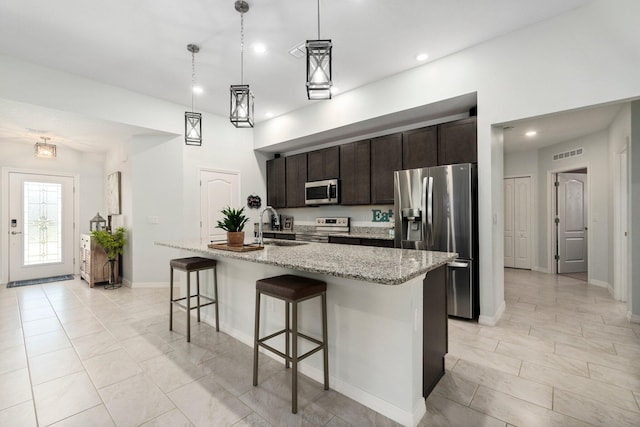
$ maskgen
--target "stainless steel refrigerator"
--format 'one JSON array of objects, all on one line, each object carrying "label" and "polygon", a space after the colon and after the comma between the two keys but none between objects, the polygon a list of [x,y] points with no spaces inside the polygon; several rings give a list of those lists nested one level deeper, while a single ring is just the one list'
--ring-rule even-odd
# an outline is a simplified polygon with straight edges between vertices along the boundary
[{"label": "stainless steel refrigerator", "polygon": [[400,248],[452,252],[458,252],[458,259],[448,264],[447,294],[449,315],[476,320],[479,314],[477,200],[477,185],[476,170],[474,164],[456,164],[445,166],[396,171],[394,178],[395,247]]}]

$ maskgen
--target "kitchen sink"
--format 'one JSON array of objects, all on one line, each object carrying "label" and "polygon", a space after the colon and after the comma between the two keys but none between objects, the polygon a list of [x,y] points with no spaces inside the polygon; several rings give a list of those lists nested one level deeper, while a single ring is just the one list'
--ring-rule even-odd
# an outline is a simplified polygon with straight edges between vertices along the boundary
[{"label": "kitchen sink", "polygon": [[285,240],[279,240],[275,239],[277,240],[266,240],[264,241],[264,245],[280,246],[296,246],[305,245],[308,243],[304,242]]}]

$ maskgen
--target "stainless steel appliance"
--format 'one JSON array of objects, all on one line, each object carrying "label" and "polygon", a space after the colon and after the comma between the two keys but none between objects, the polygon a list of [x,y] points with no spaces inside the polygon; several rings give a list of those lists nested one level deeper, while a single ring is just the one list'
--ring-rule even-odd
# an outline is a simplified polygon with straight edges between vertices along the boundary
[{"label": "stainless steel appliance", "polygon": [[306,232],[295,232],[295,240],[323,243],[328,243],[329,239],[329,235],[342,234],[348,234],[350,230],[350,218],[346,217],[334,217],[330,218],[316,218],[315,223],[314,230]]},{"label": "stainless steel appliance", "polygon": [[340,188],[339,187],[339,179],[329,179],[331,180],[314,181],[305,183],[305,204],[308,205],[335,204],[339,203]]},{"label": "stainless steel appliance", "polygon": [[479,316],[477,201],[477,189],[476,170],[474,164],[457,164],[437,167],[396,171],[394,177],[395,247],[401,248],[453,252],[460,254],[457,260],[448,264],[448,315],[472,319]]}]

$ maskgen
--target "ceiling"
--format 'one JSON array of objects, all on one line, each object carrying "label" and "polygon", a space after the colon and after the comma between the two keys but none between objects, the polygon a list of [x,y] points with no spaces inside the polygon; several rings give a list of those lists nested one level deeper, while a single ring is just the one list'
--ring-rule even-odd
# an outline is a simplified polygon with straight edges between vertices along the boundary
[{"label": "ceiling", "polygon": [[[191,103],[191,55],[185,47],[190,43],[199,44],[200,51],[196,56],[196,80],[205,92],[196,97],[196,109],[227,117],[229,105],[229,84],[240,84],[240,18],[232,0],[113,0],[96,3],[76,0],[3,0],[0,4],[0,53],[187,106]],[[437,59],[584,5],[590,0],[403,0],[323,0],[321,4],[321,38],[331,38],[334,46],[333,78],[338,94]],[[307,101],[305,89],[305,60],[288,54],[290,48],[317,36],[317,1],[248,0],[251,9],[244,17],[245,33],[244,82],[250,84],[255,96],[256,122],[266,120],[268,111],[277,116],[319,101]],[[82,117],[58,121],[64,128],[41,113],[39,121],[28,115],[30,105],[0,105],[0,138],[24,139],[25,135],[34,136],[25,126],[57,136],[59,131],[66,130],[65,140],[92,146],[110,131],[98,125],[91,136],[91,119]],[[114,124],[114,137],[121,137],[122,133],[139,134],[141,129]],[[264,44],[267,52],[259,54],[252,50],[256,44]],[[415,60],[418,53],[427,53],[429,57],[424,63]],[[84,122],[75,133],[75,121]],[[12,113],[8,116],[3,109],[8,107]]]}]

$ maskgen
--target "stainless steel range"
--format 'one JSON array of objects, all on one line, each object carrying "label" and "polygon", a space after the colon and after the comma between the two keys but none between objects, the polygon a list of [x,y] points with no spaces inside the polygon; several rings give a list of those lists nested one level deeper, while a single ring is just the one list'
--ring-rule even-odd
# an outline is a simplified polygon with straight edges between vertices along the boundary
[{"label": "stainless steel range", "polygon": [[328,243],[329,239],[329,235],[342,234],[348,234],[350,230],[350,217],[333,217],[329,218],[325,217],[323,218],[316,218],[313,232],[295,232],[295,240],[324,243]]}]

